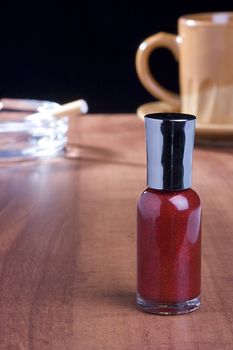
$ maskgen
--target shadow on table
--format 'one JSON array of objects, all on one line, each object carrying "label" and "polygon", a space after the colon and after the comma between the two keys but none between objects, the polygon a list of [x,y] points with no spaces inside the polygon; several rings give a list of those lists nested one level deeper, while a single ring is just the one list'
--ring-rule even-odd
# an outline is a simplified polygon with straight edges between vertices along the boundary
[{"label": "shadow on table", "polygon": [[111,150],[106,148],[90,146],[81,146],[69,144],[66,148],[64,152],[59,154],[55,156],[48,157],[21,159],[22,160],[2,161],[0,163],[0,168],[22,168],[48,164],[57,164],[61,163],[65,159],[69,160],[78,161],[82,167],[88,167],[97,165],[102,164],[109,164],[122,165],[134,167],[145,167],[145,163],[140,163],[129,161],[126,159],[124,159]]},{"label": "shadow on table", "polygon": [[136,304],[135,302],[136,298],[136,294],[134,292],[126,291],[117,291],[113,293],[111,293],[105,297],[113,304],[113,305],[127,309],[134,309],[136,308]]},{"label": "shadow on table", "polygon": [[118,156],[116,152],[112,151],[112,150],[101,147],[87,146],[79,146],[75,144],[69,144],[66,149],[64,156],[66,159],[73,160],[89,162],[94,163],[125,165],[135,167],[145,167],[145,163],[140,163],[129,161],[126,158],[125,160]]},{"label": "shadow on table", "polygon": [[129,310],[133,310],[137,309],[136,306],[136,292],[131,290],[117,290],[113,291],[109,290],[103,290],[100,288],[93,287],[93,289],[85,292],[81,291],[75,294],[74,298],[83,304],[92,305],[92,307],[99,306],[105,308],[112,307],[116,309]]}]

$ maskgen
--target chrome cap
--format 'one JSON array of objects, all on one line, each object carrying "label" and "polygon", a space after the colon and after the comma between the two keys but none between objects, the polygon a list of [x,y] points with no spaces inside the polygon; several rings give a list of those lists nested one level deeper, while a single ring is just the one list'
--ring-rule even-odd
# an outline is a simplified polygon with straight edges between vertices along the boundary
[{"label": "chrome cap", "polygon": [[145,116],[146,141],[147,157],[147,186],[153,189],[164,190],[179,190],[186,189],[191,187],[192,173],[192,159],[194,143],[195,125],[195,121],[196,117],[192,115],[180,113],[154,113]]}]

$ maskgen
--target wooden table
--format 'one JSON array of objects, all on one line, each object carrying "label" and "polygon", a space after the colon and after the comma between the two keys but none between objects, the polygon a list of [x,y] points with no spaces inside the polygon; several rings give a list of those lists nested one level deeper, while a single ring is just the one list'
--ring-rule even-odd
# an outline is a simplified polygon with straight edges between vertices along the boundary
[{"label": "wooden table", "polygon": [[70,148],[66,159],[61,157],[53,160],[35,161],[9,165],[0,169],[0,269],[0,349],[19,350],[27,349],[86,350],[104,349],[108,350],[207,349],[233,349],[233,149],[195,149],[193,186],[200,195],[203,205],[203,232],[202,307],[190,315],[171,317],[149,315],[138,311],[135,306],[135,281],[136,249],[135,234],[136,222],[135,209],[138,196],[144,189],[146,180],[144,134],[143,123],[134,116],[107,116],[100,115],[73,119],[70,136]]}]

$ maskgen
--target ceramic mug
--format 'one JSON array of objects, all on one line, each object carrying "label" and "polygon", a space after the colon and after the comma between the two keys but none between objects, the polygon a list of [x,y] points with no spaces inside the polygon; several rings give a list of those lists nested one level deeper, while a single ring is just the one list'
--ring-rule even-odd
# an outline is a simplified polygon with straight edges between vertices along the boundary
[{"label": "ceramic mug", "polygon": [[[181,109],[182,112],[197,115],[201,123],[229,123],[233,124],[233,12],[223,12],[221,13],[205,13],[185,15],[179,18],[178,23],[178,36],[162,32],[151,36],[144,41],[138,49],[136,56],[136,68],[139,79],[147,90],[155,97],[165,102],[177,110]],[[149,58],[152,51],[159,47],[168,48],[179,62],[179,75],[181,96],[175,94],[169,91],[160,85],[153,76],[150,70],[149,63]]]}]

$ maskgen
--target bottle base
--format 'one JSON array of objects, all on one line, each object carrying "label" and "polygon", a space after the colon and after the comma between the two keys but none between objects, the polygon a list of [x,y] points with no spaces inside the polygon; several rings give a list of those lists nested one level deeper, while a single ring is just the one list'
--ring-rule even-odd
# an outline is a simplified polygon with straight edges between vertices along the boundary
[{"label": "bottle base", "polygon": [[194,311],[199,308],[200,304],[200,295],[196,298],[182,302],[174,303],[158,303],[150,301],[143,299],[138,293],[137,295],[137,305],[139,309],[145,312],[160,315],[180,315],[189,313]]}]

